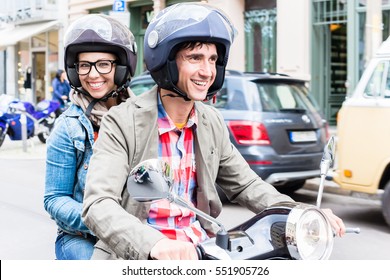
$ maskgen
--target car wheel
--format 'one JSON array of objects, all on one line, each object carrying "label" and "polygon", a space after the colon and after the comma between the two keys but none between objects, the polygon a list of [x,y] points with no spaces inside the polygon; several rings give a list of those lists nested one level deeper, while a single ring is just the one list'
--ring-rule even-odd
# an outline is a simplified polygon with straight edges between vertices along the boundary
[{"label": "car wheel", "polygon": [[385,220],[388,225],[390,226],[390,181],[386,184],[382,198],[382,212]]},{"label": "car wheel", "polygon": [[275,186],[279,192],[280,192],[284,194],[288,194],[288,195],[293,193],[300,189],[305,185],[306,181],[307,180],[299,180],[295,181],[289,182],[281,186]]}]

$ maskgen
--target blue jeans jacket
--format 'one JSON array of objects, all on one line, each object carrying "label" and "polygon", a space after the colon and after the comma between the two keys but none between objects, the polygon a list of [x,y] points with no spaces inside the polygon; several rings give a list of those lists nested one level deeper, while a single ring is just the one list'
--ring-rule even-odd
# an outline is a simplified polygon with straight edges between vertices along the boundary
[{"label": "blue jeans jacket", "polygon": [[[92,254],[93,246],[89,245],[95,238],[92,233],[83,222],[81,218],[82,204],[83,200],[86,176],[92,152],[92,147],[94,143],[92,124],[84,114],[81,108],[75,105],[71,105],[69,109],[58,118],[47,142],[46,177],[44,199],[44,208],[56,222],[59,228],[59,237],[69,234],[73,237],[66,238],[57,238],[56,247],[56,257],[60,259],[67,255],[77,258],[77,251],[82,245],[73,244],[73,246],[65,244],[64,240],[73,240],[73,243],[86,242],[87,250],[91,250],[90,254]],[[64,252],[65,248],[76,251],[68,253]],[[88,251],[87,253],[82,255],[89,255]]]}]

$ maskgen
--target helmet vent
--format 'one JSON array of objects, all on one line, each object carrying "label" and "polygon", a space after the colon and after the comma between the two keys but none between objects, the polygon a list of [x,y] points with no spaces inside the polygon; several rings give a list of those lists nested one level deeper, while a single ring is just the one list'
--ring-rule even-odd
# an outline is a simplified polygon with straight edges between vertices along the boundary
[{"label": "helmet vent", "polygon": [[154,30],[152,31],[151,31],[148,37],[148,44],[150,48],[155,48],[157,46],[158,42],[158,32]]}]

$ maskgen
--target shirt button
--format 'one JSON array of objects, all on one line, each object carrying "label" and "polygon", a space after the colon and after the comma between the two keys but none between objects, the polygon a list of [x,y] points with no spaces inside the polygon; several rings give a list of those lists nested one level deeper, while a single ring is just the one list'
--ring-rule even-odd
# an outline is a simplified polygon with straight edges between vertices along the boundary
[{"label": "shirt button", "polygon": [[88,164],[84,164],[84,169],[87,170],[88,168]]}]

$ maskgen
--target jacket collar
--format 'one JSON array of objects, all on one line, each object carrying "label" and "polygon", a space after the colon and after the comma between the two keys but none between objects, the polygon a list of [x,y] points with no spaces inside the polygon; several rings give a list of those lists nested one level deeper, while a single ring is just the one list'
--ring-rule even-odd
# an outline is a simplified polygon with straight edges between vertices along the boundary
[{"label": "jacket collar", "polygon": [[70,104],[72,105],[64,112],[62,113],[66,116],[71,117],[78,117],[83,114],[83,110],[78,106],[74,104]]}]

